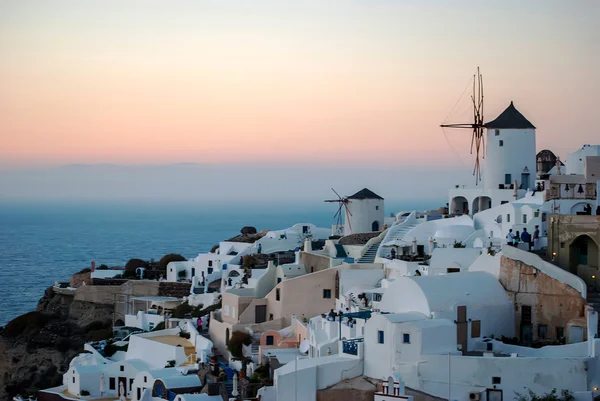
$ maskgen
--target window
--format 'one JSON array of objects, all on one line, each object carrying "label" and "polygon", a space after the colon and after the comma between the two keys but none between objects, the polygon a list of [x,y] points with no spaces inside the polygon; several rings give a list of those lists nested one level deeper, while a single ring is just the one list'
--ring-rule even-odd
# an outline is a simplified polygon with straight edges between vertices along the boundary
[{"label": "window", "polygon": [[481,324],[480,320],[473,320],[471,323],[471,338],[479,338],[481,335]]},{"label": "window", "polygon": [[492,377],[492,384],[497,385],[501,384],[501,378],[499,377]]},{"label": "window", "polygon": [[124,367],[122,364],[120,367],[120,371],[123,372],[124,371]]},{"label": "window", "polygon": [[277,280],[277,284],[279,284],[282,280],[282,278],[278,277]]},{"label": "window", "polygon": [[271,335],[270,335],[266,337],[266,345],[273,345],[274,343],[274,337]]},{"label": "window", "polygon": [[279,301],[280,301],[280,290],[278,287],[276,290],[276,300]]},{"label": "window", "polygon": [[213,269],[214,268],[210,267],[207,269],[208,274],[212,274],[213,273]]},{"label": "window", "polygon": [[510,214],[507,214],[506,221],[509,222],[510,222]]},{"label": "window", "polygon": [[[153,330],[153,329],[155,325],[153,322],[149,322],[148,325],[150,331]],[[123,371],[122,369],[121,371]]]},{"label": "window", "polygon": [[500,132],[500,130],[498,129],[493,130],[495,131],[495,136],[499,136]]},{"label": "window", "polygon": [[447,268],[447,273],[456,273],[460,272],[460,268]]},{"label": "window", "polygon": [[72,382],[75,383],[75,378],[73,375]]},{"label": "window", "polygon": [[331,290],[329,289],[324,289],[323,292],[323,298],[330,299],[331,297]]},{"label": "window", "polygon": [[144,376],[144,383],[147,383],[147,376]]},{"label": "window", "polygon": [[525,214],[522,216],[523,224],[527,224],[527,215]]},{"label": "window", "polygon": [[210,260],[208,262],[208,267],[212,267],[213,266],[213,262],[214,261]]},{"label": "window", "polygon": [[547,325],[543,324],[539,324],[541,325],[538,325],[538,338],[539,340],[543,340],[547,338]]},{"label": "window", "polygon": [[229,316],[229,305],[224,305],[223,309],[223,313],[225,316]]},{"label": "window", "polygon": [[235,318],[236,318],[236,309],[233,305],[232,307],[232,317]]},{"label": "window", "polygon": [[503,140],[499,140],[499,146],[502,147],[503,147]]},{"label": "window", "polygon": [[379,330],[378,333],[378,343],[380,344],[384,344],[384,331]]},{"label": "window", "polygon": [[375,206],[375,210],[379,210],[379,206]]},{"label": "window", "polygon": [[501,201],[501,205],[506,204],[509,202],[507,201]]},{"label": "window", "polygon": [[556,339],[560,340],[561,339],[564,337],[564,327],[556,327]]},{"label": "window", "polygon": [[534,212],[534,217],[537,218],[538,218],[540,214],[539,210],[538,210]]},{"label": "window", "polygon": [[403,343],[406,344],[410,344],[410,334],[408,333],[403,333]]},{"label": "window", "polygon": [[512,180],[511,175],[512,174],[505,174],[505,185],[510,185]]},{"label": "window", "polygon": [[110,377],[109,380],[109,389],[111,390],[115,390],[116,388],[116,381],[114,377]]}]

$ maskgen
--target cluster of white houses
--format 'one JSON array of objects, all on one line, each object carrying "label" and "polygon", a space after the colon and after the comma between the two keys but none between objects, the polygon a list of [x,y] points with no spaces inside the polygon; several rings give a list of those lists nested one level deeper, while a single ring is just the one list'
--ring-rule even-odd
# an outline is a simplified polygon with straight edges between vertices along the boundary
[{"label": "cluster of white houses", "polygon": [[[92,347],[72,361],[62,386],[40,392],[39,399],[114,399],[122,397],[136,401],[158,399],[180,400],[239,399],[243,396],[236,371],[255,370],[259,365],[269,363],[273,383],[258,390],[261,401],[314,400],[338,396],[356,378],[366,378],[373,387],[364,389],[367,399],[388,400],[437,397],[450,400],[509,400],[529,390],[541,395],[555,389],[572,391],[577,400],[593,400],[600,386],[600,366],[597,301],[600,224],[598,193],[600,182],[600,146],[586,145],[568,156],[565,165],[547,150],[536,154],[535,127],[511,104],[499,117],[487,124],[487,143],[482,184],[472,189],[458,185],[450,190],[447,213],[405,211],[388,220],[384,216],[384,199],[366,188],[347,198],[351,223],[345,225],[342,237],[310,224],[299,224],[284,230],[263,232],[254,242],[223,241],[214,250],[189,261],[168,264],[167,281],[191,281],[191,291],[187,299],[145,298],[148,308],[126,315],[126,324],[144,331],[114,344],[128,347],[108,357]],[[220,309],[211,312],[209,328],[193,319],[172,319],[160,312],[167,303],[184,301],[192,305],[221,303]],[[255,343],[244,350],[252,361],[249,368],[231,358],[226,346],[234,332],[249,332]],[[221,356],[225,390],[217,391],[203,370],[214,355]],[[259,267],[244,264],[245,256],[293,252],[293,263],[279,263],[273,258]],[[529,233],[535,237],[533,252],[528,244],[506,245],[509,230]],[[162,330],[152,330],[162,321],[167,323]]]}]

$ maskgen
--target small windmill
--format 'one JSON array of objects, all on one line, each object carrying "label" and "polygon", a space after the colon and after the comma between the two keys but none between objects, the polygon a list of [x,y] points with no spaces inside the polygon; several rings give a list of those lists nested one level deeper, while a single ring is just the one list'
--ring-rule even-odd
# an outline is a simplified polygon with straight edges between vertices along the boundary
[{"label": "small windmill", "polygon": [[485,158],[485,139],[483,134],[483,130],[485,126],[483,122],[483,107],[484,103],[483,88],[483,80],[478,67],[477,72],[473,77],[473,85],[471,99],[473,106],[473,123],[444,124],[440,125],[443,128],[452,128],[471,129],[472,133],[471,148],[470,153],[472,154],[475,147],[475,165],[473,170],[473,174],[476,178],[476,186],[481,179],[480,153]]},{"label": "small windmill", "polygon": [[[342,197],[332,188],[331,188],[338,198],[339,199],[335,199],[325,200],[325,202],[330,203],[339,203],[339,207],[333,217],[335,219],[337,219],[336,228],[337,234],[342,234],[343,218],[343,214],[345,213],[346,218],[345,220],[351,232],[351,226],[349,216],[352,216],[352,214],[348,208],[348,205],[351,201],[346,197]],[[341,210],[344,209],[344,212]]]}]

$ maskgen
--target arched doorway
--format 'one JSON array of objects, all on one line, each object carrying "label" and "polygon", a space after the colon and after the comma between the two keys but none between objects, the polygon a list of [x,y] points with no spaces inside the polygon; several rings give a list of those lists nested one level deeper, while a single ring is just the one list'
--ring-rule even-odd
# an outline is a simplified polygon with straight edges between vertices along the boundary
[{"label": "arched doorway", "polygon": [[378,221],[374,221],[372,224],[372,231],[375,232],[379,231],[380,229],[380,225]]},{"label": "arched doorway", "polygon": [[469,203],[465,197],[461,196],[457,196],[452,199],[450,213],[453,214],[461,215],[465,213],[465,211],[468,211],[469,207]]},{"label": "arched doorway", "polygon": [[592,238],[587,235],[581,235],[574,240],[569,247],[569,265],[570,271],[579,275],[579,270],[582,268],[591,268],[598,269],[598,247]]},{"label": "arched doorway", "polygon": [[491,198],[487,196],[479,196],[481,197],[476,197],[473,202],[472,209],[471,209],[473,214],[486,210],[491,208]]},{"label": "arched doorway", "polygon": [[570,210],[570,214],[584,213],[584,207],[589,204],[591,206],[592,206],[591,203],[585,202],[579,202],[572,206]]}]

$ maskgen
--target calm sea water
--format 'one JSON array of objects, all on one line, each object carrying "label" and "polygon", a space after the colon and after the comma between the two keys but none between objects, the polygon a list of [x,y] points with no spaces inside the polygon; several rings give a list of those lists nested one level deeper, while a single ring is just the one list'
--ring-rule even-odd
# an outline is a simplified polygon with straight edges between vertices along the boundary
[{"label": "calm sea water", "polygon": [[[111,203],[0,202],[0,326],[12,319],[35,308],[45,289],[56,281],[66,280],[74,273],[90,265],[91,260],[95,260],[97,264],[124,265],[129,258],[158,259],[168,253],[178,253],[190,258],[207,251],[218,242],[236,235],[243,226],[250,225],[259,229],[281,229],[297,223],[312,223],[322,227],[331,227],[334,209],[329,205],[323,205],[318,202],[294,205],[289,203],[250,205]],[[407,204],[401,209],[410,209]]]}]

